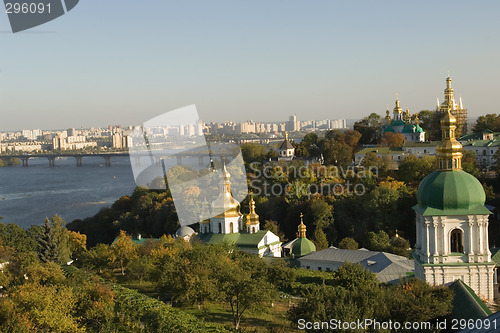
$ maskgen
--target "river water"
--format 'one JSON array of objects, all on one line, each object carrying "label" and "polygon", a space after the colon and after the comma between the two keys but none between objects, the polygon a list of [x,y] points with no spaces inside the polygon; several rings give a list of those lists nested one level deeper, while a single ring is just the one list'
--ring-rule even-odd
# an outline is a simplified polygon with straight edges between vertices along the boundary
[{"label": "river water", "polygon": [[129,157],[112,157],[111,162],[111,167],[105,167],[103,157],[83,157],[83,166],[77,168],[75,158],[56,158],[55,167],[50,167],[47,158],[30,158],[28,167],[19,166],[5,167],[0,167],[0,223],[15,223],[25,229],[34,224],[42,224],[45,218],[58,214],[68,222],[78,218],[82,219],[94,215],[103,207],[108,207],[121,196],[131,194],[135,185]]}]

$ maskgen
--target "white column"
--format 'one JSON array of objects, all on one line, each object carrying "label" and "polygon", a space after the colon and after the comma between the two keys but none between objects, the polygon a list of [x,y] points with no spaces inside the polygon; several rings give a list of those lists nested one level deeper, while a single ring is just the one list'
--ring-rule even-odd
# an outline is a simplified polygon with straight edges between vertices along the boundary
[{"label": "white column", "polygon": [[443,244],[441,245],[443,246],[442,251],[442,255],[444,255],[444,256],[448,254],[448,243],[449,241],[447,236],[445,232],[445,224],[442,220],[441,222]]},{"label": "white column", "polygon": [[474,254],[473,247],[473,227],[474,223],[469,219],[469,224],[468,222],[469,228],[469,238],[468,236],[469,246],[468,253],[469,255],[473,255]]},{"label": "white column", "polygon": [[434,256],[438,256],[438,222],[433,222],[434,232],[434,249],[433,254]]},{"label": "white column", "polygon": [[489,238],[488,227],[489,223],[488,221],[488,217],[486,217],[484,221],[483,228],[484,226],[484,243],[485,249],[484,254],[488,254],[489,255],[491,254],[489,250]]},{"label": "white column", "polygon": [[431,257],[430,256],[429,245],[429,228],[430,222],[426,221],[425,223],[426,227],[426,238],[425,236],[426,242],[426,247],[425,249],[427,258]]},{"label": "white column", "polygon": [[479,253],[477,253],[481,255],[484,254],[483,230],[483,222],[481,221],[477,221],[477,226],[479,233]]},{"label": "white column", "polygon": [[415,248],[417,249],[421,249],[421,237],[420,235],[422,227],[421,226],[421,221],[419,216],[417,214],[416,219],[416,239]]}]

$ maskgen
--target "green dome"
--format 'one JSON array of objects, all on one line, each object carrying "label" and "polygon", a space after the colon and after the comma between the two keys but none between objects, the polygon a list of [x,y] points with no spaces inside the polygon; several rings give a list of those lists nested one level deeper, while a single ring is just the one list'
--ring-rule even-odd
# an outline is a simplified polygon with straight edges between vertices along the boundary
[{"label": "green dome", "polygon": [[298,258],[308,254],[317,250],[313,242],[304,237],[301,237],[296,240],[293,244],[292,249],[292,255],[296,258]]},{"label": "green dome", "polygon": [[424,132],[422,128],[417,124],[416,126],[415,124],[415,132],[419,132],[420,133]]},{"label": "green dome", "polygon": [[384,129],[384,132],[395,132],[395,131],[390,125],[388,127],[387,125]]},{"label": "green dome", "polygon": [[436,171],[430,174],[423,179],[418,188],[417,197],[418,204],[413,208],[424,216],[439,215],[464,215],[473,214],[488,215],[492,213],[484,206],[485,202],[485,193],[482,185],[475,177],[462,170],[456,170],[452,171]]},{"label": "green dome", "polygon": [[408,124],[403,128],[402,133],[413,133],[414,131],[414,125]]},{"label": "green dome", "polygon": [[390,125],[393,127],[396,126],[404,126],[405,124],[405,122],[401,120],[394,120],[396,121],[392,121]]}]

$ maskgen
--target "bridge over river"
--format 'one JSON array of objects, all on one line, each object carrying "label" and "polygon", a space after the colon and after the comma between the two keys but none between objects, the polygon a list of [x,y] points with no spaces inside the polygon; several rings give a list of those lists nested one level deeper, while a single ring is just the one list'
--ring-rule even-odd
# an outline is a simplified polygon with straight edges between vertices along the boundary
[{"label": "bridge over river", "polygon": [[[55,167],[57,158],[64,158],[71,157],[76,159],[76,166],[81,167],[83,164],[83,157],[101,157],[104,159],[106,168],[111,166],[111,157],[130,156],[130,152],[102,152],[94,153],[90,152],[70,153],[61,152],[59,153],[21,154],[6,154],[0,155],[0,159],[8,159],[17,158],[22,161],[22,164],[25,168],[29,166],[28,160],[34,158],[47,158],[50,167]],[[226,159],[226,155],[222,153],[214,154],[208,154],[206,150],[204,152],[190,151],[181,152],[173,154],[171,153],[166,153],[162,154],[155,151],[151,153],[145,152],[133,152],[132,156],[136,165],[140,165],[142,160],[143,163],[147,160],[150,165],[152,160],[156,164],[160,164],[162,159],[177,159],[177,165],[182,165],[182,159],[191,158],[189,159],[197,158],[199,166],[206,166],[211,162],[213,157],[218,157],[222,159]]]}]

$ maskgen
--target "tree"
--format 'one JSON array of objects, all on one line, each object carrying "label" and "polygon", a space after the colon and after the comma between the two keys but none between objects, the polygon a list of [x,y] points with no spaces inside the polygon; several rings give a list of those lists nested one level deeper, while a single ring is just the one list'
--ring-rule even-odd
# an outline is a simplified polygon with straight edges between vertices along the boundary
[{"label": "tree", "polygon": [[472,131],[475,133],[480,133],[485,130],[490,130],[496,132],[500,131],[500,116],[494,113],[492,114],[488,114],[478,117],[474,126],[473,127]]},{"label": "tree", "polygon": [[367,237],[366,245],[367,249],[374,251],[386,251],[390,246],[390,239],[388,235],[388,234],[381,230],[377,233],[373,232],[368,232]]},{"label": "tree", "polygon": [[419,117],[419,124],[424,130],[426,135],[426,139],[433,141],[439,141],[441,138],[441,127],[440,122],[443,116],[440,112],[427,110],[422,110],[418,113]]},{"label": "tree", "polygon": [[402,134],[401,133],[385,132],[381,138],[380,143],[381,146],[388,147],[402,147],[404,142],[406,141],[406,137]]},{"label": "tree", "polygon": [[345,237],[347,238],[342,239],[339,244],[338,247],[342,249],[349,249],[354,250],[359,248],[359,245],[354,239],[350,237]]},{"label": "tree", "polygon": [[364,144],[376,144],[382,132],[382,125],[380,121],[380,115],[375,113],[371,113],[370,115],[355,123],[353,129],[357,131],[361,134],[361,139],[360,137],[359,143]]},{"label": "tree", "polygon": [[119,236],[112,246],[112,250],[114,253],[116,260],[118,260],[121,271],[121,276],[125,275],[124,271],[125,267],[128,263],[135,258],[136,254],[136,247],[133,241],[132,242],[132,237],[127,235],[125,231],[120,230]]},{"label": "tree", "polygon": [[326,235],[322,229],[323,228],[318,227],[315,229],[314,236],[314,243],[316,246],[316,250],[319,251],[328,248],[328,241]]},{"label": "tree", "polygon": [[265,270],[265,264],[260,258],[251,256],[245,253],[237,252],[234,259],[228,262],[219,273],[218,289],[222,292],[223,298],[230,306],[233,319],[234,328],[238,331],[244,313],[248,310],[253,309],[257,309],[264,310],[269,308],[275,289],[272,284],[268,282],[267,277],[259,270]]},{"label": "tree", "polygon": [[477,178],[480,176],[479,166],[476,159],[476,154],[474,151],[470,150],[466,150],[462,150],[463,155],[462,160],[462,169]]},{"label": "tree", "polygon": [[253,162],[261,162],[266,159],[266,154],[268,153],[267,149],[263,146],[257,143],[245,143],[240,146],[242,154],[243,159],[244,161],[247,165]]},{"label": "tree", "polygon": [[38,237],[38,251],[39,257],[42,262],[54,262],[62,264],[69,261],[71,253],[69,242],[69,238],[67,230],[64,225],[66,224],[63,219],[56,215],[55,215],[49,219],[46,218],[42,227],[41,233]]},{"label": "tree", "polygon": [[114,260],[114,254],[111,248],[106,244],[98,244],[83,254],[83,255],[80,261],[82,266],[96,271],[101,274],[105,271],[109,269]]},{"label": "tree", "polygon": [[421,180],[436,169],[436,157],[426,156],[419,158],[414,155],[409,155],[403,159],[399,165],[397,173],[398,179],[407,183],[412,182],[416,182]]},{"label": "tree", "polygon": [[86,251],[87,251],[86,244],[87,236],[78,232],[71,231],[67,230],[68,234],[69,244],[70,249],[72,254],[77,257],[80,258],[82,254]]},{"label": "tree", "polygon": [[398,236],[399,237],[394,237],[391,241],[391,245],[389,249],[389,252],[402,256],[406,257],[410,257],[410,245],[409,241],[403,238]]}]

